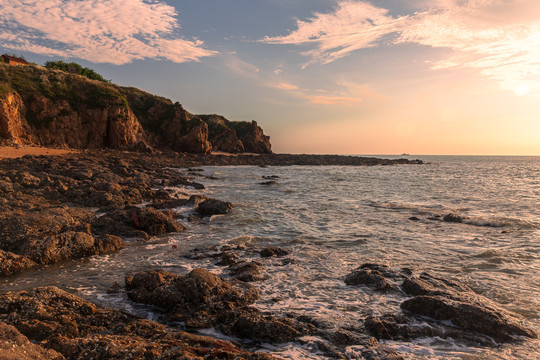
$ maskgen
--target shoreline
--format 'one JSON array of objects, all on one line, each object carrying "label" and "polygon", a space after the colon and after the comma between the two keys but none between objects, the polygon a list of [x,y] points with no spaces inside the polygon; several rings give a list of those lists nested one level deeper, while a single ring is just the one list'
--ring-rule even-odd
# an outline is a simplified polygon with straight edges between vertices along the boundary
[{"label": "shoreline", "polygon": [[[261,312],[254,306],[260,294],[251,281],[265,281],[260,276],[260,263],[244,260],[246,249],[224,246],[214,249],[196,249],[188,255],[195,259],[214,258],[225,266],[232,278],[219,277],[204,269],[197,268],[184,276],[157,270],[151,270],[125,275],[125,285],[111,284],[110,292],[125,292],[131,302],[155,306],[163,311],[166,320],[160,323],[141,319],[115,310],[98,306],[54,287],[38,288],[28,291],[0,294],[0,327],[9,341],[26,342],[26,347],[14,350],[0,344],[0,354],[20,355],[17,351],[36,352],[44,359],[80,358],[81,354],[97,359],[192,357],[217,358],[272,359],[269,354],[250,352],[233,343],[184,331],[169,325],[181,321],[191,331],[210,327],[235,338],[276,343],[296,342],[303,336],[317,336],[325,340],[316,346],[328,358],[342,358],[347,346],[362,346],[362,356],[367,359],[402,359],[399,355],[377,340],[398,337],[430,335],[433,330],[429,327],[418,329],[409,317],[393,318],[391,314],[370,318],[363,329],[325,329],[307,316],[293,315],[286,317]],[[113,253],[131,244],[131,239],[141,242],[169,233],[181,233],[186,229],[177,219],[182,216],[175,209],[188,204],[196,210],[187,220],[191,223],[199,222],[209,215],[225,215],[234,208],[234,204],[200,195],[189,195],[167,191],[170,187],[204,189],[204,176],[194,166],[217,165],[283,166],[292,165],[347,165],[364,166],[420,163],[404,159],[392,160],[349,156],[276,154],[231,156],[220,154],[210,156],[170,153],[139,153],[103,150],[87,150],[58,156],[36,155],[0,160],[0,275],[4,277],[56,263]],[[366,286],[381,292],[394,291],[413,314],[426,309],[437,309],[438,303],[425,302],[426,294],[437,296],[437,301],[444,303],[450,316],[462,310],[451,306],[456,303],[488,323],[487,330],[464,321],[464,329],[453,333],[471,341],[484,341],[484,335],[470,336],[470,330],[490,335],[493,328],[503,334],[502,341],[506,341],[516,334],[531,337],[536,335],[484,298],[479,297],[462,285],[421,274],[392,269],[376,264],[363,264],[343,281],[349,286]],[[262,258],[286,256],[286,251],[279,248],[256,249]],[[130,357],[121,351],[126,348],[140,357]],[[492,320],[487,309],[495,313],[501,321]],[[49,309],[50,315],[42,315],[41,308]],[[172,354],[170,342],[177,344]]]}]

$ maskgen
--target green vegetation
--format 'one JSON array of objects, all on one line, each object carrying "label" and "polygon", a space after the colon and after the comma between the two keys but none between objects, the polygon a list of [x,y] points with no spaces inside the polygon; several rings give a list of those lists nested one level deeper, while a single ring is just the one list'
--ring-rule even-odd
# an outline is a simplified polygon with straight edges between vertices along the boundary
[{"label": "green vegetation", "polygon": [[209,115],[197,115],[199,118],[208,124],[209,132],[209,138],[211,139],[220,134],[227,128],[230,127],[227,125],[231,122],[224,117],[216,114]]},{"label": "green vegetation", "polygon": [[235,130],[237,137],[241,139],[243,137],[249,133],[250,133],[251,129],[251,122],[243,121],[231,121],[228,126]]},{"label": "green vegetation", "polygon": [[159,96],[153,95],[133,87],[118,87],[118,89],[122,95],[126,98],[132,111],[141,123],[144,129],[156,134],[160,134],[161,130],[161,127],[165,121],[173,119],[177,115],[176,105],[169,100]]},{"label": "green vegetation", "polygon": [[5,96],[13,91],[11,87],[7,84],[5,83],[1,83],[0,81],[0,98],[1,98]]},{"label": "green vegetation", "polygon": [[58,60],[60,61],[49,61],[44,64],[47,69],[52,69],[61,70],[66,72],[73,73],[84,76],[90,79],[105,82],[110,82],[110,80],[106,80],[99,74],[93,70],[89,68],[84,67],[74,62],[68,63]]}]

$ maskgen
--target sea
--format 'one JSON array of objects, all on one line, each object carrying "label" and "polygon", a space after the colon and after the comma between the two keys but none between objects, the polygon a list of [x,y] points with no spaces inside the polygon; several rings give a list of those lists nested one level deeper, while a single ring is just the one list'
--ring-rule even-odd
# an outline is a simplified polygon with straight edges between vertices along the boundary
[{"label": "sea", "polygon": [[[347,286],[342,279],[363,263],[380,263],[395,267],[406,267],[466,284],[477,293],[497,302],[503,307],[523,317],[540,333],[540,157],[472,156],[408,156],[423,161],[423,165],[365,166],[251,166],[203,167],[197,180],[208,187],[204,190],[170,188],[180,196],[201,194],[235,203],[235,209],[228,214],[211,217],[199,223],[183,222],[189,230],[176,234],[170,234],[147,241],[128,240],[130,246],[116,253],[57,265],[1,280],[0,291],[16,291],[41,286],[54,285],[104,305],[122,309],[153,320],[161,320],[159,310],[129,302],[125,293],[107,294],[107,289],[116,281],[123,284],[125,274],[159,268],[182,275],[199,266],[226,277],[228,273],[211,259],[191,260],[182,255],[193,249],[225,245],[244,246],[247,259],[262,261],[268,280],[254,283],[261,291],[261,298],[255,306],[276,316],[306,315],[335,328],[360,328],[366,316],[398,311],[400,299],[391,294],[381,294],[367,288]],[[381,341],[406,359],[540,359],[540,342],[536,340],[485,348],[462,343],[457,339],[421,338],[413,341]],[[322,339],[306,337],[297,342],[284,344],[248,343],[247,347],[287,359],[327,359],[315,344]],[[256,251],[268,246],[278,246],[289,251],[288,262],[280,258],[260,259]],[[439,220],[449,212],[464,217],[464,223],[450,223]],[[353,344],[343,354],[350,359],[361,358],[359,350]],[[275,176],[275,184],[263,185],[263,176]],[[208,328],[203,333],[228,339],[222,334]],[[187,207],[177,209],[187,217],[194,208]]]}]

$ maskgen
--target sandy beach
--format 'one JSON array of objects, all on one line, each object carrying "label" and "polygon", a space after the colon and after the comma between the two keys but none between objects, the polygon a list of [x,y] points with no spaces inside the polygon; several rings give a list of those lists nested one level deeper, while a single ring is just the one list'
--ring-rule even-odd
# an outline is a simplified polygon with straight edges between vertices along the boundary
[{"label": "sandy beach", "polygon": [[49,148],[44,147],[24,146],[19,147],[5,146],[0,146],[0,159],[5,158],[19,158],[26,155],[61,155],[75,152],[75,150],[69,150]]}]

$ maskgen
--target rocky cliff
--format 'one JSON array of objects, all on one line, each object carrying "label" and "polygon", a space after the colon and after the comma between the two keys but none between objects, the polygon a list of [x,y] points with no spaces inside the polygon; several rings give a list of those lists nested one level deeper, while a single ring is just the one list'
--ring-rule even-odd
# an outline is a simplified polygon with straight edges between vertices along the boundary
[{"label": "rocky cliff", "polygon": [[106,82],[94,80],[57,70],[49,70],[38,66],[18,67],[0,64],[0,144],[26,144],[83,149],[88,148],[111,148],[149,151],[153,148],[171,149],[179,152],[206,153],[213,151],[271,153],[269,138],[255,122],[233,122],[217,115],[192,115],[178,103],[134,88],[122,87]]}]

